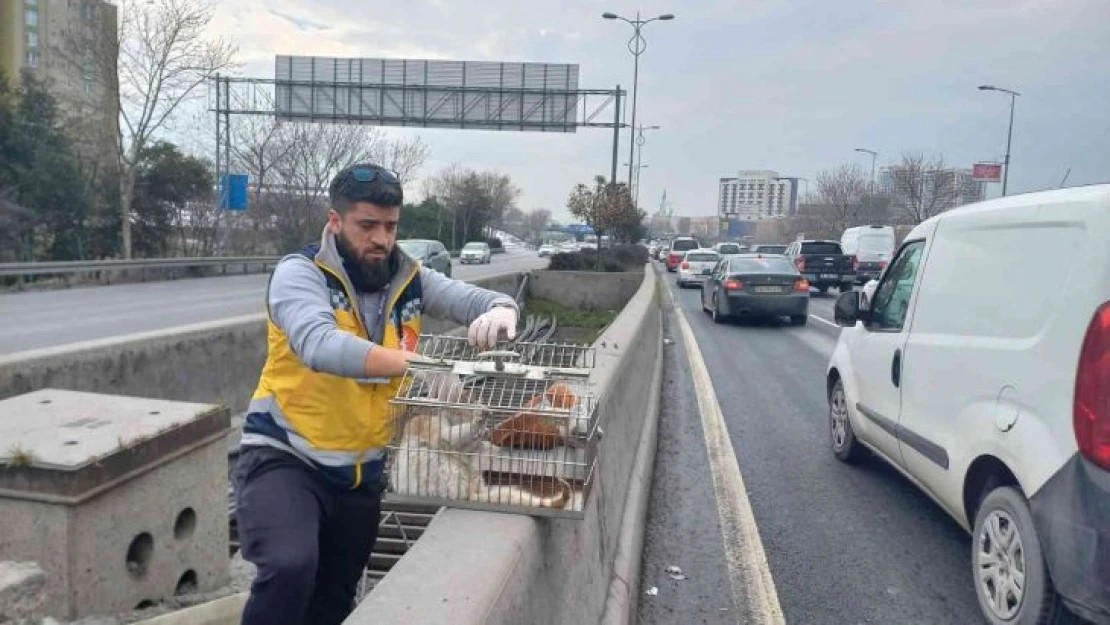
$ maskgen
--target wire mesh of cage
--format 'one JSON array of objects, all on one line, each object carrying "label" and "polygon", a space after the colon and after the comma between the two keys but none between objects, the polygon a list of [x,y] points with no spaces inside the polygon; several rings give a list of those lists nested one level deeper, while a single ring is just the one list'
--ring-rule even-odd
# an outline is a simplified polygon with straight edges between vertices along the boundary
[{"label": "wire mesh of cage", "polygon": [[598,426],[596,400],[590,392],[588,380],[595,353],[592,347],[572,344],[511,343],[483,353],[459,337],[423,335],[416,350],[423,358],[411,362],[393,401],[393,428],[388,465],[392,493],[403,500],[534,515],[581,517],[592,484],[600,430]]}]

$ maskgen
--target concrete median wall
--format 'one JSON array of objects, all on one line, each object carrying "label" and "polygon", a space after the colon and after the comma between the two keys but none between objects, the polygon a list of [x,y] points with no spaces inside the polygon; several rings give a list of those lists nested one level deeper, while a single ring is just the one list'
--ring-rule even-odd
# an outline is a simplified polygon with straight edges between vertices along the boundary
[{"label": "concrete median wall", "polygon": [[[234,412],[244,410],[255,388],[266,354],[265,312],[256,314],[159,331],[135,334],[0,357],[0,399],[44,388],[54,388],[226,405]],[[515,297],[523,274],[515,273],[472,281],[478,285]],[[426,332],[443,332],[457,326],[451,322],[429,319],[425,326]]]},{"label": "concrete median wall", "polygon": [[451,509],[443,510],[422,537],[345,622],[349,625],[369,625],[378,623],[439,624],[578,624],[599,622],[630,623],[638,595],[639,559],[646,487],[650,482],[661,373],[662,323],[654,271],[639,275],[639,288],[615,321],[597,340],[597,363],[590,380],[600,397],[599,418],[605,434],[601,442],[597,480],[583,520],[555,519]]},{"label": "concrete median wall", "polygon": [[625,305],[641,286],[644,279],[644,272],[606,273],[542,270],[534,273],[534,278],[529,287],[529,296],[555,301],[570,307],[592,310],[618,310]]}]

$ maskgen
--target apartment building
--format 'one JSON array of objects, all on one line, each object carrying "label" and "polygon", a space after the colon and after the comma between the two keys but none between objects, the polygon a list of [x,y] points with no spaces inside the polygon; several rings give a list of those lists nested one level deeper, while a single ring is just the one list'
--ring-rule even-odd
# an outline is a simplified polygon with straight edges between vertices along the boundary
[{"label": "apartment building", "polygon": [[751,221],[767,218],[792,216],[796,211],[797,201],[797,179],[780,177],[778,172],[767,170],[738,171],[736,177],[722,177],[719,183],[718,216],[723,220],[742,220]]}]

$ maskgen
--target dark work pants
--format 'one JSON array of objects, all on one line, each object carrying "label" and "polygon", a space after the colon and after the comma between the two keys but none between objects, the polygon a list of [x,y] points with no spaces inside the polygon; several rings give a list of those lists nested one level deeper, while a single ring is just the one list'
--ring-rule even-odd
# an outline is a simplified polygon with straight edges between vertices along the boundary
[{"label": "dark work pants", "polygon": [[264,447],[244,447],[241,453],[234,474],[238,534],[244,559],[256,565],[257,573],[243,614],[242,625],[340,625],[353,609],[356,590],[375,543],[379,521],[381,494],[375,487],[346,492],[330,485],[313,469],[297,458],[281,450]]}]

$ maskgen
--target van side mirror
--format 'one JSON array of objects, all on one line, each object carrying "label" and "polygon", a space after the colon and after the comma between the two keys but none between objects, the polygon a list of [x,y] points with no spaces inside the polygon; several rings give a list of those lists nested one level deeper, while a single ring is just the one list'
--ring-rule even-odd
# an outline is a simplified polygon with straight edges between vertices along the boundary
[{"label": "van side mirror", "polygon": [[860,293],[853,291],[841,293],[836,302],[834,308],[834,318],[837,325],[844,327],[854,327],[857,321],[866,321],[868,310],[861,310],[860,301]]}]

